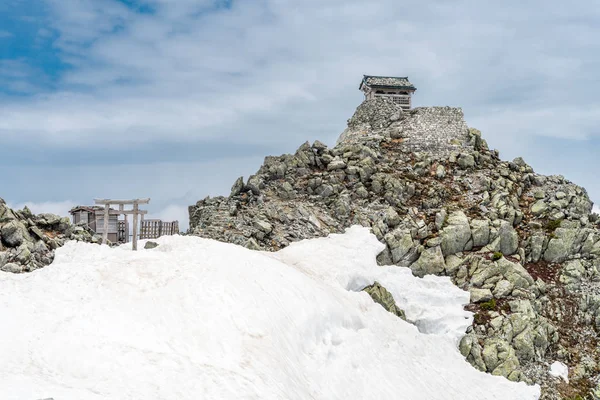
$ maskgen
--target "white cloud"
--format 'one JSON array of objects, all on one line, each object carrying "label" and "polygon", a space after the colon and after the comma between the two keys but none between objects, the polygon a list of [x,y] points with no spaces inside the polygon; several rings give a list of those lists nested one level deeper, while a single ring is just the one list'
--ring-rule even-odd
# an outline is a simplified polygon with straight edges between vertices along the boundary
[{"label": "white cloud", "polygon": [[0,39],[5,38],[10,38],[14,36],[11,32],[4,31],[0,30]]},{"label": "white cloud", "polygon": [[184,232],[188,230],[189,224],[189,220],[188,205],[183,205],[172,204],[158,212],[153,214],[149,214],[148,218],[153,218],[160,219],[166,222],[179,221],[179,229]]},{"label": "white cloud", "polygon": [[598,214],[600,214],[600,207],[597,205],[594,206],[592,211]]},{"label": "white cloud", "polygon": [[[493,111],[500,128],[487,130],[493,135],[504,135],[504,127],[531,134],[581,138],[593,135],[600,116],[600,105],[595,102],[595,93],[588,93],[588,79],[594,78],[595,70],[587,68],[600,45],[584,38],[598,35],[597,26],[568,22],[575,17],[598,18],[596,10],[553,4],[542,10],[514,1],[510,7],[459,1],[450,7],[443,1],[407,4],[391,0],[382,0],[366,4],[358,0],[232,2],[231,9],[218,8],[219,1],[181,1],[153,0],[146,3],[156,10],[151,14],[141,14],[114,0],[47,0],[53,13],[53,27],[60,35],[55,45],[63,51],[62,57],[74,66],[59,83],[59,90],[52,94],[3,105],[0,110],[0,135],[17,140],[37,140],[47,146],[66,145],[88,146],[100,135],[114,136],[127,143],[167,140],[191,141],[225,137],[241,141],[278,142],[306,136],[308,123],[321,132],[334,121],[344,121],[361,99],[356,86],[362,74],[408,74],[418,87],[415,104],[461,105],[475,118]],[[291,114],[304,125],[291,125],[285,117]],[[568,82],[564,91],[556,86],[560,81]]]},{"label": "white cloud", "polygon": [[[188,229],[187,206],[194,204],[200,199],[210,195],[228,195],[231,187],[237,177],[244,175],[248,178],[262,163],[263,157],[240,157],[201,162],[147,164],[131,165],[97,165],[74,168],[70,166],[45,166],[43,175],[37,166],[26,166],[15,170],[12,179],[16,182],[28,182],[27,187],[12,188],[11,192],[18,190],[23,198],[39,198],[40,193],[72,193],[78,200],[78,204],[93,204],[93,198],[151,198],[150,203],[142,208],[149,211],[149,217],[160,218],[166,221],[179,220],[182,232]],[[72,206],[76,205],[76,201],[50,202],[30,202],[17,204],[13,201],[14,207],[21,208],[26,204],[33,212],[53,212],[66,215]]]},{"label": "white cloud", "polygon": [[13,205],[9,203],[8,204],[9,207],[15,210],[20,210],[27,206],[34,214],[49,213],[54,214],[65,217],[69,217],[69,210],[73,207],[77,205],[74,201],[68,200],[63,201],[53,202],[30,202],[18,203]]}]

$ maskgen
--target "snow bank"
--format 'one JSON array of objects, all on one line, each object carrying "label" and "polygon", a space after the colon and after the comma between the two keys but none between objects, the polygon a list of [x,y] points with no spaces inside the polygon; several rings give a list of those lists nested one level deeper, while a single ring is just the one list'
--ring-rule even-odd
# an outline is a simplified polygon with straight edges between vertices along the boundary
[{"label": "snow bank", "polygon": [[[376,266],[375,257],[382,245],[364,228],[352,227],[345,235],[299,242],[275,254],[256,253],[237,246],[193,237],[162,237],[158,248],[136,252],[73,242],[58,250],[54,264],[28,275],[0,274],[0,399],[17,400],[52,397],[56,400],[141,399],[350,399],[385,398],[420,399],[538,399],[539,389],[476,371],[460,355],[455,345],[471,318],[461,309],[469,296],[441,277],[414,278],[406,268]],[[360,289],[376,280],[385,286],[419,329],[387,312]]]}]

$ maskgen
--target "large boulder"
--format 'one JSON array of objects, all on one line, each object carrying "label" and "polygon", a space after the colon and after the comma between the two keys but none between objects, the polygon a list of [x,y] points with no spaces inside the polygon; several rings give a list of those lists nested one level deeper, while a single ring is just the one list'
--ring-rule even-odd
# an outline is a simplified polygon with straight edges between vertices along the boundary
[{"label": "large boulder", "polygon": [[468,244],[471,240],[471,231],[469,221],[466,215],[461,211],[457,211],[450,214],[447,219],[447,224],[443,229],[440,235],[441,237],[441,249],[444,256],[446,256],[464,251]]},{"label": "large boulder", "polygon": [[510,255],[515,254],[517,250],[519,245],[519,238],[518,234],[511,224],[504,220],[501,224],[499,231],[500,245],[500,252],[505,255]]},{"label": "large boulder", "polygon": [[385,235],[384,239],[390,250],[393,263],[397,264],[402,263],[410,263],[415,260],[418,255],[416,251],[416,247],[413,241],[410,231],[403,229],[397,229]]},{"label": "large boulder", "polygon": [[414,275],[420,277],[430,274],[440,274],[446,268],[444,256],[439,245],[435,247],[427,248],[421,254],[417,261],[414,262],[410,267]]},{"label": "large boulder", "polygon": [[511,380],[518,380],[518,369],[520,364],[515,351],[506,341],[499,339],[490,339],[485,342],[482,354],[487,370],[494,375],[503,376]]},{"label": "large boulder", "polygon": [[545,261],[553,263],[560,263],[576,255],[580,250],[584,239],[582,230],[575,227],[563,227],[563,224],[554,231],[552,237],[549,241],[543,257]]},{"label": "large boulder", "polygon": [[3,242],[7,245],[11,247],[17,247],[21,245],[25,240],[31,240],[29,235],[27,229],[24,224],[17,220],[13,220],[2,226],[0,230],[1,237]]},{"label": "large boulder", "polygon": [[474,219],[470,223],[473,241],[473,247],[481,247],[485,246],[489,243],[490,235],[490,228],[489,221],[483,220]]}]

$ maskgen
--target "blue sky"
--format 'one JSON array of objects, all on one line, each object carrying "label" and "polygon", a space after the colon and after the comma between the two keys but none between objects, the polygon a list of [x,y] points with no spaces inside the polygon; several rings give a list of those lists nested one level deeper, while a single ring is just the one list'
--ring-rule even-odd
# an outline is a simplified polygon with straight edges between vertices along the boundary
[{"label": "blue sky", "polygon": [[600,184],[596,176],[600,166],[600,103],[598,99],[600,56],[600,5],[593,2],[532,1],[528,2],[431,1],[427,2],[336,0],[3,0],[0,4],[0,167],[4,170],[0,196],[16,207],[27,203],[36,211],[65,212],[72,203],[89,203],[95,197],[152,197],[150,212],[166,219],[186,219],[187,206],[207,195],[227,194],[236,176],[253,174],[265,156],[294,151],[304,141],[318,139],[332,145],[363,96],[356,88],[363,74],[408,75],[418,88],[414,104],[462,106],[469,125],[480,129],[492,147],[499,149],[504,160],[522,156],[539,172],[561,174],[587,188],[592,199],[600,202]]}]

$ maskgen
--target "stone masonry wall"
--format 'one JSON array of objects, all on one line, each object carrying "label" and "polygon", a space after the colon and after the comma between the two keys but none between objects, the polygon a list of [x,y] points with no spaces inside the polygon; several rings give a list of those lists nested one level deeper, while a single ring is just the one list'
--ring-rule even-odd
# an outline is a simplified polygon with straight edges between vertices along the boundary
[{"label": "stone masonry wall", "polygon": [[404,139],[404,146],[412,152],[425,151],[432,153],[447,153],[460,150],[461,146],[468,140],[468,127],[464,119],[464,115],[462,109],[458,108],[444,107],[421,107],[408,112],[408,117],[402,120],[397,128],[397,134]]},{"label": "stone masonry wall", "polygon": [[436,156],[447,156],[451,153],[472,145],[469,141],[469,129],[465,121],[462,109],[449,107],[421,107],[406,111],[391,101],[381,98],[364,101],[358,108],[355,114],[348,122],[348,127],[339,137],[337,144],[344,144],[357,143],[386,138],[397,139],[402,142],[403,152],[419,152],[424,151]]}]

